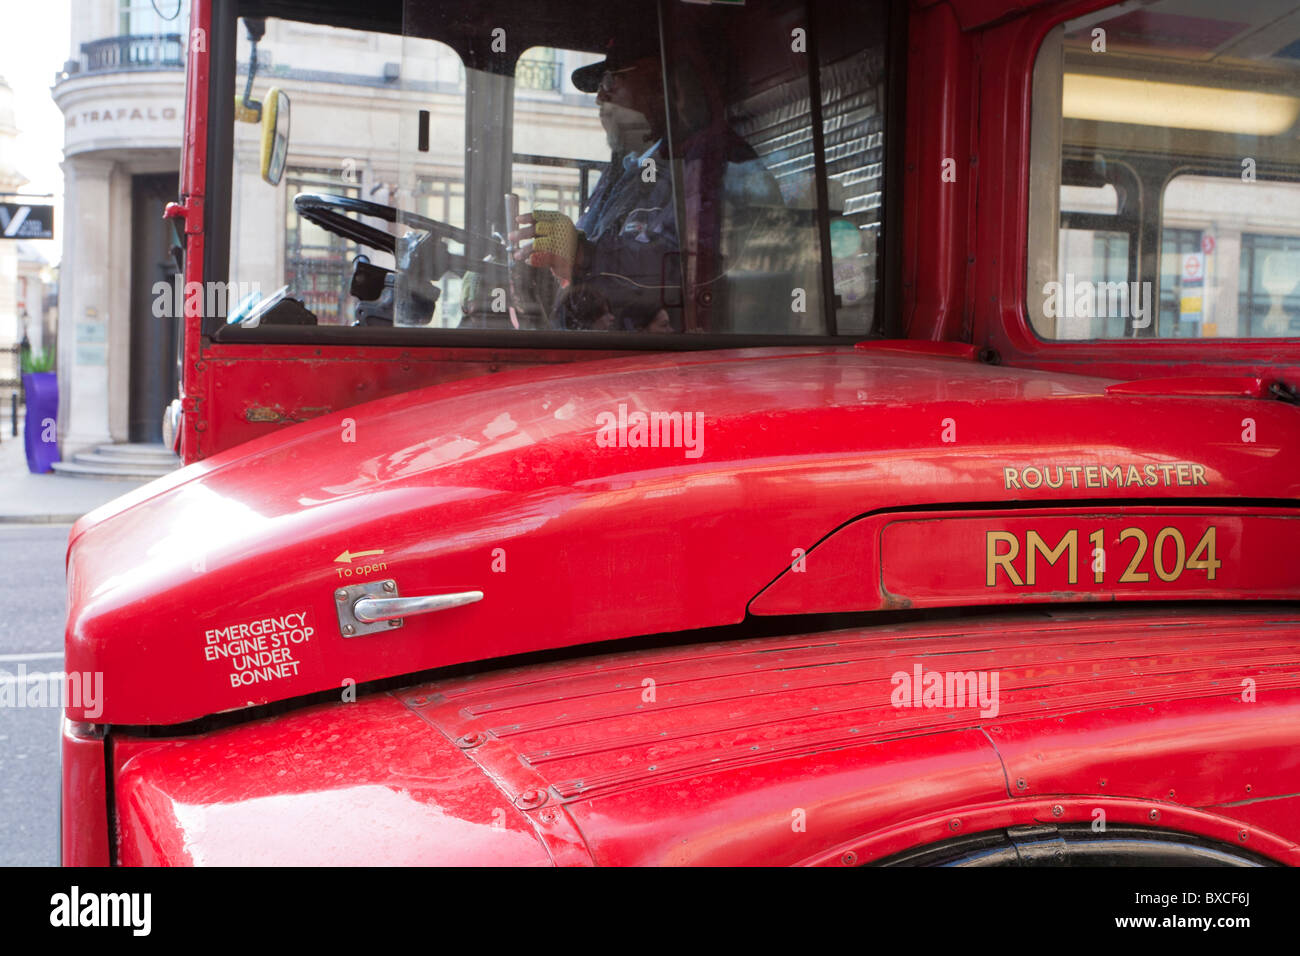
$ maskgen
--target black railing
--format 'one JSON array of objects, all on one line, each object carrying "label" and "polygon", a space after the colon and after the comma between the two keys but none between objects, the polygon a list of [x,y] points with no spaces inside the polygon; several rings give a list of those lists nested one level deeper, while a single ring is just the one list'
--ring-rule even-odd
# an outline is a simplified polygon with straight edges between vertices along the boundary
[{"label": "black railing", "polygon": [[185,48],[180,34],[160,35],[125,35],[106,38],[81,44],[80,73],[95,73],[137,70],[182,70],[185,65]]},{"label": "black railing", "polygon": [[516,86],[523,88],[547,91],[559,91],[561,87],[561,64],[553,60],[522,58],[516,63]]},{"label": "black railing", "polygon": [[25,406],[25,398],[21,376],[21,364],[22,346],[17,344],[12,346],[0,346],[0,400],[3,404],[0,408],[0,415],[7,411],[10,422],[9,430],[14,437],[18,435],[17,419],[17,411],[20,406]]},{"label": "black railing", "polygon": [[10,388],[21,389],[21,363],[22,345],[15,344],[11,346],[0,346],[0,390]]}]

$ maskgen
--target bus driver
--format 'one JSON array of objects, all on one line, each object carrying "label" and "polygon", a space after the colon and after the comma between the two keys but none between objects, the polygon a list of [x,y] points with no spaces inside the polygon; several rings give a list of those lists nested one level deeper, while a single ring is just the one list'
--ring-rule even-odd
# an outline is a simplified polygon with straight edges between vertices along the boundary
[{"label": "bus driver", "polygon": [[554,323],[560,327],[579,327],[571,305],[579,288],[608,300],[617,328],[628,328],[634,314],[659,312],[664,287],[678,289],[678,237],[667,151],[663,85],[657,44],[651,41],[610,41],[606,59],[575,70],[571,78],[578,89],[595,94],[612,159],[577,223],[557,211],[538,210],[520,215],[510,241],[518,243],[515,258],[533,267],[549,269],[563,288]]}]

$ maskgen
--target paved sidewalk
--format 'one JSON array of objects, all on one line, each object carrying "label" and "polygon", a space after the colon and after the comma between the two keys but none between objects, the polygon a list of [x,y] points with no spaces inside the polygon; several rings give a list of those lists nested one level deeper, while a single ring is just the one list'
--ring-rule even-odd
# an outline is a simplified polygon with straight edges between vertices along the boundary
[{"label": "paved sidewalk", "polygon": [[146,483],[146,481],[63,476],[52,473],[36,475],[29,472],[27,468],[20,420],[18,437],[11,437],[9,423],[6,418],[0,440],[0,523],[72,523],[84,514]]}]

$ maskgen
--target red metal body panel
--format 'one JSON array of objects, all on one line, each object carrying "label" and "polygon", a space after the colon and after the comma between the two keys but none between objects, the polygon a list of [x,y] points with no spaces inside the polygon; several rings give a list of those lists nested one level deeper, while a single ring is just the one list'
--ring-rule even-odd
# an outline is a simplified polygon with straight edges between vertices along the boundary
[{"label": "red metal body panel", "polygon": [[1107,388],[1107,394],[1156,395],[1233,395],[1256,398],[1268,398],[1268,387],[1264,379],[1257,377],[1197,376],[1174,376],[1165,378],[1152,378],[1110,384]]},{"label": "red metal body panel", "polygon": [[60,759],[63,784],[60,817],[61,864],[67,866],[107,866],[110,860],[110,835],[108,801],[106,748],[102,732],[88,733],[89,725],[73,724],[65,718],[60,721]]},{"label": "red metal body panel", "polygon": [[[1084,601],[1212,599],[1230,594],[1248,600],[1286,600],[1300,597],[1300,569],[1289,562],[1251,558],[1286,553],[1296,539],[1300,513],[1291,509],[1129,507],[1095,511],[1090,508],[940,512],[933,511],[889,512],[852,521],[821,542],[750,604],[751,614],[768,615],[848,612],[888,608],[914,608]],[[988,532],[1015,536],[1017,555],[1005,564],[988,559]],[[1048,551],[1054,551],[1072,530],[1072,546],[1049,559],[1041,546],[1034,553],[1035,575],[1026,574],[1030,550],[1028,534],[1037,533]],[[1098,569],[1090,536],[1101,531],[1103,561]],[[1213,546],[1197,557],[1195,549],[1214,526]],[[1005,541],[996,543],[1000,556],[1012,551]]]},{"label": "red metal body panel", "polygon": [[[967,266],[964,245],[958,238],[965,234],[974,174],[969,145],[972,90],[967,81],[971,71],[970,43],[960,35],[958,22],[949,4],[939,4],[913,15],[909,21],[906,153],[904,188],[909,200],[903,206],[902,278],[903,324],[909,338],[934,341],[970,338],[962,335],[964,287]],[[955,180],[949,182],[944,174],[950,161]]]},{"label": "red metal body panel", "polygon": [[[294,862],[307,865],[392,864],[543,865],[551,860],[533,836],[530,821],[450,743],[409,710],[385,695],[208,734],[191,740],[160,741],[119,736],[115,742],[115,777],[121,836],[119,862],[125,865],[197,864],[236,865]],[[227,773],[238,764],[244,772]]]},{"label": "red metal body panel", "polygon": [[914,6],[920,10],[941,6],[950,8],[962,30],[971,30],[1017,14],[1035,7],[1052,4],[1055,0],[914,0]]},{"label": "red metal body panel", "polygon": [[[192,0],[186,76],[186,126],[184,134],[181,209],[186,237],[185,283],[204,281],[205,218],[204,213],[208,152],[208,106],[211,52],[207,38],[211,36],[212,9],[210,0]],[[191,461],[199,456],[198,410],[205,407],[210,395],[208,378],[201,363],[201,313],[187,307],[184,322],[180,395],[184,411],[179,451],[183,461]]]},{"label": "red metal body panel", "polygon": [[[1123,611],[1007,616],[715,643],[577,659],[450,679],[348,704],[327,704],[189,739],[118,738],[114,753],[124,862],[368,863],[384,861],[642,864],[864,863],[905,848],[971,832],[1026,823],[1093,822],[1102,808],[1109,823],[1157,824],[1222,841],[1287,862],[1300,862],[1300,754],[1294,731],[1300,711],[1300,620],[1292,609],[1259,608],[1237,613]],[[982,716],[979,710],[895,706],[895,675],[918,666],[999,673],[999,713]],[[1257,703],[1242,702],[1242,681],[1256,681]]]},{"label": "red metal body panel", "polygon": [[[689,358],[654,356],[501,374],[491,384],[470,380],[383,399],[348,411],[355,442],[344,441],[343,412],[313,420],[178,471],[82,519],[71,532],[67,667],[105,673],[105,723],[173,723],[239,707],[454,663],[615,638],[737,623],[753,597],[824,537],[848,521],[884,509],[1021,501],[1066,506],[1071,501],[1115,500],[1294,499],[1300,491],[1300,423],[1290,405],[1251,399],[1110,396],[1098,381],[926,356],[844,350],[697,353]],[[384,570],[407,595],[482,589],[483,602],[410,620],[401,631],[348,640],[339,633],[333,590],[356,579],[335,557],[347,550],[383,549]],[[314,629],[290,675],[252,686],[231,686],[229,662],[205,657],[214,631],[287,614]],[[1040,493],[1007,490],[1005,468],[1194,462],[1206,482],[1102,492],[1083,486]],[[600,417],[620,409],[702,412],[699,457],[682,448],[599,447]],[[1276,557],[1272,552],[1240,555],[1241,580]],[[1257,420],[1258,443],[1239,441],[1243,408]],[[1243,597],[1223,586],[1204,590],[1205,598]]]},{"label": "red metal body panel", "polygon": [[196,460],[294,424],[376,399],[437,384],[519,368],[555,365],[624,355],[618,351],[460,348],[413,349],[362,347],[252,346],[206,345],[202,354],[202,370],[219,400],[195,413],[193,427],[200,433],[195,455],[186,461]]}]

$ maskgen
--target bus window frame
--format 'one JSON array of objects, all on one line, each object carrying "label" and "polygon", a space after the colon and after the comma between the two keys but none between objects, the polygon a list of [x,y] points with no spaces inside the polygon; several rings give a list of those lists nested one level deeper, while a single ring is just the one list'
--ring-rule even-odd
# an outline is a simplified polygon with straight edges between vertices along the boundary
[{"label": "bus window frame", "polygon": [[1052,31],[1066,22],[1119,5],[1115,0],[1077,0],[1030,10],[1025,17],[990,27],[982,39],[977,103],[980,115],[1007,117],[999,132],[976,140],[977,166],[983,171],[976,188],[978,209],[999,211],[995,215],[977,216],[970,231],[980,260],[990,256],[1015,267],[976,269],[968,294],[973,307],[973,342],[1005,362],[1120,378],[1149,376],[1151,366],[1177,366],[1183,375],[1222,369],[1224,341],[1232,341],[1231,363],[1242,373],[1300,364],[1300,338],[1143,338],[1072,340],[1044,339],[1037,334],[1029,314],[1028,297],[1032,276],[1030,234],[1031,217],[1038,211],[1031,206],[1031,158],[1034,133],[1034,66]]},{"label": "bus window frame", "polygon": [[[860,341],[904,336],[904,319],[901,301],[903,238],[904,145],[905,68],[907,53],[907,0],[888,0],[884,125],[883,188],[878,283],[871,331],[865,334],[806,334],[597,332],[526,330],[497,331],[468,329],[301,326],[269,326],[252,329],[225,326],[220,316],[202,316],[199,332],[204,345],[303,345],[448,349],[474,348],[539,350],[690,351],[734,348],[848,346]],[[237,69],[235,41],[240,17],[253,15],[300,19],[259,0],[212,0],[212,30],[222,32],[209,49],[225,51],[223,56],[209,55],[211,76],[208,88],[208,132],[206,147],[204,280],[230,282],[230,244],[233,192],[234,98]],[[334,24],[332,19],[321,17],[301,22]],[[364,24],[339,22],[340,26],[365,30]],[[825,262],[823,272],[829,272],[832,264]]]}]

